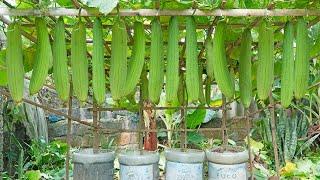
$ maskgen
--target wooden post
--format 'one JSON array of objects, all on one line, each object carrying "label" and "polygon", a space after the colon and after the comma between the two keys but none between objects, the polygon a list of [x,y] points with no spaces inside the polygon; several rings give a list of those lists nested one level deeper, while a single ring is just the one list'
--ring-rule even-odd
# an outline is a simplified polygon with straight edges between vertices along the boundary
[{"label": "wooden post", "polygon": [[[67,147],[66,164],[66,180],[69,180],[69,171],[70,157],[71,141],[72,136],[71,134],[71,130],[72,122],[71,118],[67,118]],[[69,97],[68,104],[68,116],[72,117],[72,93],[73,95],[72,83],[70,83]]]},{"label": "wooden post", "polygon": [[[140,87],[139,104],[140,109],[139,110],[139,114],[140,118],[138,126],[139,130],[143,130],[145,126],[144,125],[144,104],[143,100],[144,101],[142,97],[144,96],[142,94],[143,92],[141,88],[141,85]],[[143,144],[143,140],[144,132],[142,131],[137,133],[139,134],[139,151],[140,149],[142,154]]]},{"label": "wooden post", "polygon": [[184,108],[185,106],[184,104],[182,108],[181,106],[180,114],[181,120],[180,125],[182,130],[180,132],[180,147],[181,149],[185,149],[187,144],[187,138],[186,123],[186,109]]},{"label": "wooden post", "polygon": [[150,151],[155,151],[157,148],[157,132],[155,131],[157,127],[156,126],[156,112],[153,108],[153,106],[151,102],[145,102],[144,105],[144,113],[145,113],[147,117],[147,121],[145,121],[145,125],[149,131],[146,132],[144,140],[144,149]]},{"label": "wooden post", "polygon": [[250,134],[251,124],[251,120],[248,114],[249,114],[247,108],[244,109],[245,114],[246,124],[247,139],[248,149],[249,161],[249,165],[250,169],[249,167],[250,174],[250,176],[251,174],[250,179],[253,180],[253,163],[251,151],[251,144],[250,140],[251,142]]},{"label": "wooden post", "polygon": [[272,103],[271,112],[271,125],[272,141],[274,154],[275,162],[277,177],[279,180],[280,176],[280,165],[278,152],[278,148],[276,138],[276,123],[275,110],[275,106],[274,101],[272,96],[272,92],[270,92],[269,97],[269,101],[271,105]]},{"label": "wooden post", "polygon": [[93,151],[94,153],[98,153],[99,147],[99,142],[98,127],[98,113],[97,106],[95,102],[93,102],[93,127],[94,125],[93,138],[94,138],[93,141]]},{"label": "wooden post", "polygon": [[226,98],[223,94],[222,97],[222,116],[223,114],[222,123],[222,139],[223,141],[222,146],[225,147],[228,145],[228,137],[226,125],[227,117],[227,113]]}]

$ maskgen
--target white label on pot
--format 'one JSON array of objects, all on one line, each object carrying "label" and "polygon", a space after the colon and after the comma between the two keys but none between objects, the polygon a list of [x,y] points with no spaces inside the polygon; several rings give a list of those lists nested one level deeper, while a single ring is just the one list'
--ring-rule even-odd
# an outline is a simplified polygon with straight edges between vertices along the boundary
[{"label": "white label on pot", "polygon": [[169,161],[167,161],[166,166],[166,180],[202,180],[203,178],[203,164],[201,163],[189,164],[185,163],[181,163]]},{"label": "white label on pot", "polygon": [[121,165],[120,166],[120,179],[123,180],[153,180],[153,166],[152,164],[150,165],[133,166]]},{"label": "white label on pot", "polygon": [[210,163],[209,161],[209,179],[212,180],[246,180],[247,178],[247,168],[246,163],[230,165],[225,165]]}]

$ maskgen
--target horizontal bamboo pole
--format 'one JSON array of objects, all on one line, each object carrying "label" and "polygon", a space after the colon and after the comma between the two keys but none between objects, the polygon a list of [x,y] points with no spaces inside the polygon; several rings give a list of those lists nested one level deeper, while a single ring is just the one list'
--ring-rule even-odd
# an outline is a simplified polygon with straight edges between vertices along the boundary
[{"label": "horizontal bamboo pole", "polygon": [[[266,9],[217,9],[208,11],[196,9],[176,10],[167,10],[145,9],[120,9],[119,14],[121,16],[235,16],[233,17],[264,16],[320,16],[320,9],[274,9],[270,10]],[[0,8],[0,15],[21,16],[80,16],[104,16],[96,10],[77,9],[61,8],[52,8],[47,10],[31,9],[20,9]],[[107,15],[112,16],[117,15],[117,11],[113,11]]]},{"label": "horizontal bamboo pole", "polygon": [[[236,28],[240,28],[247,27],[247,24],[245,23],[227,23],[228,28],[229,27]],[[196,28],[199,29],[206,29],[210,27],[211,25],[209,24],[197,24]],[[22,23],[21,26],[26,27],[31,27],[29,28],[35,27],[35,24],[33,23]],[[273,21],[272,24],[274,26],[283,26],[286,24],[283,22],[277,22]],[[107,29],[111,29],[113,25],[109,24],[103,24],[102,27]],[[185,30],[186,28],[185,24],[179,24],[179,30]],[[167,30],[168,28],[168,24],[161,24],[161,26],[163,30]],[[144,24],[144,28],[147,29],[151,29],[151,24]],[[93,25],[88,23],[85,23],[86,27],[91,29],[92,27],[93,29]],[[72,28],[73,26],[73,24],[65,24],[65,27],[68,28]],[[131,25],[127,25],[127,29],[131,30],[135,27]],[[48,25],[55,26],[55,24],[53,23],[51,23]],[[217,24],[215,23],[213,25],[214,26]]]},{"label": "horizontal bamboo pole", "polygon": [[[136,132],[171,132],[169,131],[176,132],[185,132],[183,131],[190,132],[204,132],[209,131],[213,132],[216,131],[220,131],[223,129],[221,128],[206,128],[188,129],[180,129],[182,128],[174,129],[163,129],[165,128],[157,129],[127,129],[109,128],[103,128],[99,130],[104,134],[108,134],[112,133],[113,134],[127,132],[135,133]],[[246,131],[246,128],[242,127],[235,127],[233,128],[226,128],[229,130],[242,131]],[[94,130],[92,129],[91,129],[89,130]]]},{"label": "horizontal bamboo pole", "polygon": [[[192,110],[201,109],[206,109],[217,110],[221,109],[221,106],[215,107],[199,106],[193,106],[195,107],[190,106],[182,107],[184,106],[170,107],[171,106],[163,107],[165,106],[158,107],[157,106],[150,108],[146,107],[142,108],[145,110],[149,109],[160,110],[165,110],[172,109],[170,110],[179,109],[188,109]],[[130,110],[130,108],[120,107],[101,107],[100,106],[99,111],[103,112],[104,111],[117,111]],[[91,111],[94,109],[90,107],[88,110]],[[138,107],[137,109],[139,109]],[[230,108],[229,109],[230,111]]]},{"label": "horizontal bamboo pole", "polygon": [[[49,107],[33,101],[25,98],[22,99],[23,102],[37,107],[42,108],[42,109],[57,115],[62,116],[66,118],[72,119],[71,120],[79,123],[85,125],[92,127],[94,126],[90,123],[85,121],[82,121],[81,119],[71,116],[67,114],[54,109]],[[1,94],[7,97],[10,97],[10,93],[6,92],[5,91],[0,89],[0,94]]]}]

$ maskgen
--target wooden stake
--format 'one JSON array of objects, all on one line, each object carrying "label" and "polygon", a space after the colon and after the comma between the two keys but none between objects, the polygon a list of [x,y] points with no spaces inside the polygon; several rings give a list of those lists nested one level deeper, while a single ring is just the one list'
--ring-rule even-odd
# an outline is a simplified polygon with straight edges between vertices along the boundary
[{"label": "wooden stake", "polygon": [[222,133],[223,147],[226,147],[228,144],[228,137],[226,125],[227,117],[227,111],[226,102],[226,98],[223,94],[222,97],[222,104],[223,102],[222,107],[223,116],[222,121]]},{"label": "wooden stake", "polygon": [[249,168],[250,174],[250,178],[251,180],[255,179],[253,177],[253,161],[251,151],[251,140],[250,136],[251,122],[251,118],[248,116],[249,112],[248,114],[248,109],[246,108],[244,109],[246,122],[247,137],[248,149],[249,158],[249,162],[250,170]]},{"label": "wooden stake", "polygon": [[[66,164],[66,180],[69,180],[69,171],[70,157],[71,141],[72,136],[71,133],[72,120],[73,119],[69,118],[67,120],[67,147]],[[72,87],[72,83],[70,83],[69,97],[68,106],[68,116],[71,117],[72,117],[72,96],[73,92]]]},{"label": "wooden stake", "polygon": [[94,101],[93,106],[93,124],[94,128],[93,135],[93,151],[94,153],[98,153],[99,149],[99,136],[98,132],[99,128],[98,121],[98,112],[96,103]]},{"label": "wooden stake", "polygon": [[[271,109],[271,125],[272,141],[274,153],[275,163],[277,175],[278,180],[280,177],[280,165],[278,152],[278,148],[276,138],[276,125],[275,110],[274,105]],[[272,92],[270,92],[269,97],[270,104],[274,104],[274,101],[272,96]]]}]

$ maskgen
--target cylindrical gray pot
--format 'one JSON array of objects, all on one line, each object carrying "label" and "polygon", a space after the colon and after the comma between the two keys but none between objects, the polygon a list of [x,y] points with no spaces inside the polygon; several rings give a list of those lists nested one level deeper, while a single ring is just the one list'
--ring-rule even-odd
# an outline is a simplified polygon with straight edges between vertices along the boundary
[{"label": "cylindrical gray pot", "polygon": [[159,178],[159,170],[158,165],[160,157],[158,152],[148,151],[140,151],[136,150],[138,151],[126,151],[120,152],[118,159],[120,164],[120,179],[123,180],[140,180],[144,179],[149,180],[158,180]]},{"label": "cylindrical gray pot", "polygon": [[166,165],[165,169],[166,175],[166,180],[182,180],[186,179],[195,180],[203,180],[203,164],[205,160],[205,154],[204,152],[200,150],[190,149],[185,150],[179,149],[167,149],[166,151],[165,149]]},{"label": "cylindrical gray pot", "polygon": [[93,149],[83,149],[73,154],[73,162],[74,166],[73,171],[73,179],[78,180],[86,180],[90,179],[101,180],[113,180],[114,172],[114,165],[115,153],[112,151],[105,150],[101,150],[96,153],[93,152]]},{"label": "cylindrical gray pot", "polygon": [[208,166],[209,176],[208,174],[209,180],[247,180],[248,178],[247,163],[249,158],[248,151],[241,147],[235,147],[227,146],[225,150],[222,150],[221,147],[217,147],[206,151],[206,156],[209,162]]}]

